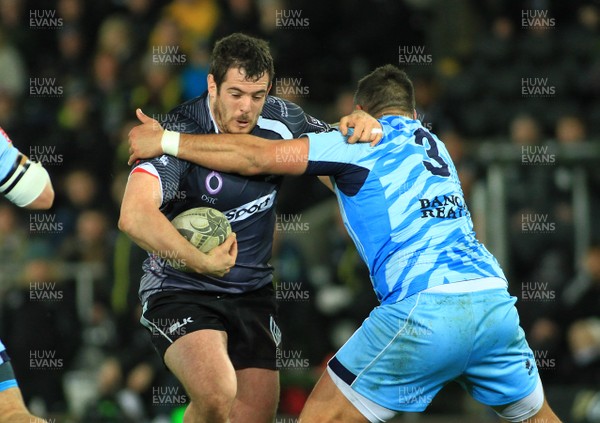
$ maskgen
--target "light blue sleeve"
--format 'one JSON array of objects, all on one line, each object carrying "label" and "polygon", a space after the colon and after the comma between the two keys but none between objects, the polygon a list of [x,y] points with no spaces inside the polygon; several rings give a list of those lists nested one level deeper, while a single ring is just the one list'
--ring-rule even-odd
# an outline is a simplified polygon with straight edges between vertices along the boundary
[{"label": "light blue sleeve", "polygon": [[309,145],[308,164],[306,173],[310,174],[325,175],[334,175],[338,174],[346,168],[346,165],[357,163],[359,159],[365,155],[365,148],[370,148],[369,143],[355,144],[348,144],[345,138],[338,130],[325,132],[304,134],[309,138]]},{"label": "light blue sleeve", "polygon": [[14,163],[19,152],[12,144],[6,133],[0,128],[0,181],[2,181],[8,174]]}]

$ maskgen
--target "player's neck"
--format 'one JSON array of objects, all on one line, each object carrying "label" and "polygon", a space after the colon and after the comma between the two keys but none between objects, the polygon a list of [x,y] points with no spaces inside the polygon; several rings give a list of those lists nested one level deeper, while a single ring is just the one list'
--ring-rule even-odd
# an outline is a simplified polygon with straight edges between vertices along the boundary
[{"label": "player's neck", "polygon": [[373,115],[376,119],[380,119],[384,116],[402,116],[406,117],[410,119],[414,119],[414,116],[402,110],[395,108],[388,108],[390,109],[385,109],[377,113],[373,114]]}]

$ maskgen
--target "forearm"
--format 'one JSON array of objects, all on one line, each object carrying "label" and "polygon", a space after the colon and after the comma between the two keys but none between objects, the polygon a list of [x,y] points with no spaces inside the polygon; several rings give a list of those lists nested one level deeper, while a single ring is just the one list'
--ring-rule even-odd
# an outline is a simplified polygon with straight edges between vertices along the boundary
[{"label": "forearm", "polygon": [[205,273],[207,269],[206,255],[198,250],[182,236],[166,217],[159,210],[143,210],[136,207],[135,209],[127,209],[122,213],[122,217],[119,222],[119,228],[124,232],[138,245],[147,251],[185,266],[197,273]]},{"label": "forearm", "polygon": [[181,134],[180,139],[178,157],[205,167],[223,172],[236,173],[243,175],[255,175],[260,173],[268,166],[270,158],[265,152],[265,148],[270,141],[259,138],[251,135],[241,134],[222,135],[212,134],[201,135]]}]

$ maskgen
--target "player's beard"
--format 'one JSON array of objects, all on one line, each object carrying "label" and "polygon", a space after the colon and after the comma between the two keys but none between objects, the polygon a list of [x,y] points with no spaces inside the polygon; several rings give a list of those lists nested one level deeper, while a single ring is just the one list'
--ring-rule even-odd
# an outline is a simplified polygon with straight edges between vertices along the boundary
[{"label": "player's beard", "polygon": [[[262,107],[253,118],[250,113],[246,113],[237,117],[229,114],[227,109],[224,104],[220,100],[218,95],[214,101],[214,108],[213,106],[214,117],[220,132],[224,133],[239,134],[249,134],[257,124],[258,117],[262,111]],[[245,121],[248,123],[243,127],[238,127],[238,120]]]}]

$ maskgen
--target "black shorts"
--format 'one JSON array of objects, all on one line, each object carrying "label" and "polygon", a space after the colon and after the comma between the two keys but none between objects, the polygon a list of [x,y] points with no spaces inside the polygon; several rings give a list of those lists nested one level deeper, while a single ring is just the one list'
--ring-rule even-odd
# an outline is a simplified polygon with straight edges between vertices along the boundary
[{"label": "black shorts", "polygon": [[274,293],[273,286],[270,284],[255,291],[242,294],[222,294],[187,291],[169,291],[152,295],[144,306],[140,322],[150,331],[153,345],[163,360],[167,348],[176,340],[189,333],[204,329],[212,329],[226,331],[228,340],[228,355],[235,369],[253,368],[276,369],[276,351],[281,341],[281,334],[277,325],[277,304]]}]

